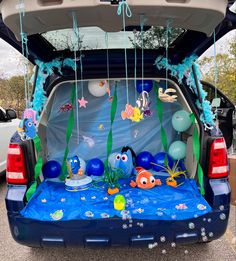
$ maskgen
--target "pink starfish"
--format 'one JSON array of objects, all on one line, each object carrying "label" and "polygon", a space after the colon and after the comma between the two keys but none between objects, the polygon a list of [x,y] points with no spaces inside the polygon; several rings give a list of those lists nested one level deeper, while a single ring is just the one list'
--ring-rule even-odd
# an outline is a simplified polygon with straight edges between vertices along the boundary
[{"label": "pink starfish", "polygon": [[82,99],[78,99],[79,104],[79,108],[83,108],[82,107],[86,108],[86,104],[89,102],[83,98],[85,97],[80,98]]}]

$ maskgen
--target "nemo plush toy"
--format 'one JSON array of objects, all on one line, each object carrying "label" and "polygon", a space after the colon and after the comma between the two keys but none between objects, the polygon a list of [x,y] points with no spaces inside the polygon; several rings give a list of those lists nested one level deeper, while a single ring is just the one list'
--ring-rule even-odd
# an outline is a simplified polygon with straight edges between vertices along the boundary
[{"label": "nemo plush toy", "polygon": [[150,189],[157,185],[159,186],[162,185],[161,180],[159,179],[155,179],[153,175],[145,169],[141,167],[138,167],[136,168],[137,172],[136,181],[132,181],[130,182],[130,186],[134,188],[136,186],[142,189]]}]

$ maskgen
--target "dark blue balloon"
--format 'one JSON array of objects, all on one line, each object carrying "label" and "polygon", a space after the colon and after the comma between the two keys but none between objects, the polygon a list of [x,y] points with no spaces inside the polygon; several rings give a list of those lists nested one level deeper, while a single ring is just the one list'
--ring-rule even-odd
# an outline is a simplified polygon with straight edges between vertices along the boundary
[{"label": "dark blue balloon", "polygon": [[136,158],[136,165],[140,167],[142,167],[148,170],[149,169],[150,169],[154,166],[150,163],[153,162],[154,162],[154,158],[151,153],[147,151],[142,151],[144,152],[139,153]]},{"label": "dark blue balloon", "polygon": [[86,167],[86,171],[88,176],[101,176],[103,174],[104,170],[104,166],[103,162],[99,159],[98,158],[94,158],[90,160],[89,160]]},{"label": "dark blue balloon", "polygon": [[160,167],[161,166],[163,166],[165,167],[165,159],[167,154],[167,156],[168,164],[171,169],[174,165],[174,161],[173,160],[167,153],[163,152],[160,152],[158,153],[154,156],[154,163],[159,165],[161,165],[159,166],[154,165],[153,166],[153,170],[158,171],[156,172],[160,171],[158,172],[163,171],[165,171],[164,168]]},{"label": "dark blue balloon", "polygon": [[151,80],[143,80],[143,87],[142,84],[142,80],[137,80],[136,85],[136,89],[138,93],[141,93],[143,91],[150,92],[152,89],[153,85],[153,81]]},{"label": "dark blue balloon", "polygon": [[55,178],[59,176],[61,172],[61,166],[58,162],[54,160],[49,160],[51,161],[46,162],[43,167],[42,170],[44,177],[45,178]]}]

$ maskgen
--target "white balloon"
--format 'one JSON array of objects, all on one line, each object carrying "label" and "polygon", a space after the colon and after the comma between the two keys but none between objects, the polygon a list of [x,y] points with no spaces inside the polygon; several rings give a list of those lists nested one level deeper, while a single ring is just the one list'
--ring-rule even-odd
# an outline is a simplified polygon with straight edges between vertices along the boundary
[{"label": "white balloon", "polygon": [[91,94],[96,97],[100,97],[104,96],[107,92],[107,81],[103,80],[91,80],[93,81],[89,81],[88,85],[88,89],[90,93]]}]

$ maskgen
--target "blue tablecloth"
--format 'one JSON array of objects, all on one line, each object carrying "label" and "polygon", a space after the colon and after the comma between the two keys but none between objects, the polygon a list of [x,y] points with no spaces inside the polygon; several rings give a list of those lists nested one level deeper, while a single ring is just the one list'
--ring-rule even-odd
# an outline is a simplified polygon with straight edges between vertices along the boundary
[{"label": "blue tablecloth", "polygon": [[[129,184],[131,179],[120,180],[120,193],[126,198],[126,208],[122,211],[118,211],[113,208],[113,202],[115,195],[109,196],[104,184],[93,186],[87,190],[78,192],[69,192],[65,190],[65,183],[55,182],[47,180],[40,184],[31,200],[21,212],[24,217],[45,221],[56,220],[95,219],[108,218],[116,216],[123,218],[131,218],[157,220],[182,220],[200,216],[209,212],[211,208],[203,197],[199,194],[197,186],[195,181],[187,178],[182,186],[175,188],[165,185],[155,187],[149,190],[144,190],[137,188],[131,188]],[[164,177],[160,178],[164,181]]]}]

